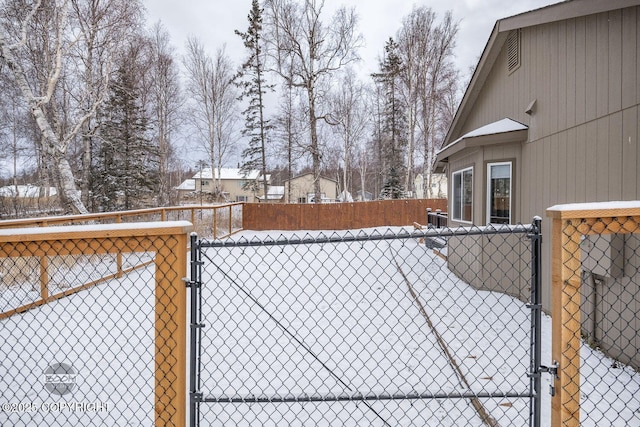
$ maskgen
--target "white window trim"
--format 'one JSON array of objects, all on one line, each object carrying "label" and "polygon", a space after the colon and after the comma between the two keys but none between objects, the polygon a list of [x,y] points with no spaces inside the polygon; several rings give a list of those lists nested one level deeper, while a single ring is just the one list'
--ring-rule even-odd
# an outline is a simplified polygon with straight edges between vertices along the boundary
[{"label": "white window trim", "polygon": [[[474,175],[473,171],[474,167],[472,166],[466,168],[458,170],[452,173],[451,178],[452,184],[451,191],[452,199],[452,203],[454,203],[453,197],[455,196],[455,191],[454,187],[455,183],[455,179],[454,176],[459,174],[461,175],[467,171],[471,171],[471,176],[472,198],[472,203],[471,220],[467,221],[460,218],[454,218],[454,213],[453,204],[451,211],[451,219],[457,222],[467,224],[473,224],[473,197]],[[461,217],[462,213],[463,205],[462,200],[460,201],[461,211]],[[464,196],[462,191],[460,195],[463,199]]]},{"label": "white window trim", "polygon": [[509,165],[509,217],[508,224],[512,224],[513,214],[513,165],[512,161],[503,161],[501,162],[495,162],[487,163],[486,186],[486,198],[485,202],[486,208],[486,220],[487,224],[491,224],[490,220],[491,218],[491,206],[490,202],[491,194],[491,167],[494,166]]}]

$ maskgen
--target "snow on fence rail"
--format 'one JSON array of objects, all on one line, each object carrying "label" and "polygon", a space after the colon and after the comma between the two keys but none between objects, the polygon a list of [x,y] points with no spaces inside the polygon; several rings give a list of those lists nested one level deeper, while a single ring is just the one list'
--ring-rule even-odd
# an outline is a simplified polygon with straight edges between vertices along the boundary
[{"label": "snow on fence rail", "polygon": [[[558,369],[552,406],[552,426],[607,425],[640,425],[640,315],[640,201],[560,205],[549,208],[546,215],[552,219],[552,355]],[[590,347],[602,351],[615,361],[603,357],[598,364],[596,358],[584,358],[591,351]],[[607,401],[601,396],[612,391],[616,396],[615,400]],[[611,406],[612,412],[602,412],[602,406]]]},{"label": "snow on fence rail", "polygon": [[[193,226],[185,221],[0,229],[0,264],[4,269],[3,280],[12,275],[12,283],[0,283],[0,312],[14,312],[18,305],[25,311],[21,314],[0,318],[0,404],[0,425],[115,425],[123,419],[135,420],[140,425],[184,425],[186,417],[186,293],[185,284],[188,235]],[[58,286],[64,281],[69,284],[67,290],[44,298],[56,282]],[[35,276],[15,274],[38,265],[40,269]]]},{"label": "snow on fence rail", "polygon": [[79,215],[54,216],[48,217],[0,221],[0,229],[8,228],[58,226],[63,225],[97,223],[105,224],[110,223],[188,220],[192,223],[199,235],[217,238],[222,238],[230,235],[242,229],[243,225],[243,209],[244,203],[232,203],[219,205],[201,205],[166,207],[102,213],[95,213]]}]

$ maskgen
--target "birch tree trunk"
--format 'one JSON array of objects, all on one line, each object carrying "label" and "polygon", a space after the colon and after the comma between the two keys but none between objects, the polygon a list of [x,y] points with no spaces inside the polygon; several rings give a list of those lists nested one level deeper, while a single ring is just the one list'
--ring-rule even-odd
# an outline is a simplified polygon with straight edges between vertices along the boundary
[{"label": "birch tree trunk", "polygon": [[[59,29],[56,44],[54,64],[48,78],[46,95],[41,97],[35,96],[28,82],[24,69],[20,64],[14,51],[22,45],[10,45],[4,29],[0,27],[0,50],[2,54],[2,61],[6,64],[14,78],[17,86],[25,99],[43,137],[41,150],[54,162],[53,166],[59,177],[59,195],[62,205],[66,212],[89,213],[79,196],[72,171],[66,156],[66,152],[69,140],[61,141],[54,131],[42,107],[50,101],[54,89],[59,79],[61,73],[63,48]],[[66,22],[66,7],[61,11],[60,26]],[[79,130],[80,126],[76,126],[75,135]]]}]

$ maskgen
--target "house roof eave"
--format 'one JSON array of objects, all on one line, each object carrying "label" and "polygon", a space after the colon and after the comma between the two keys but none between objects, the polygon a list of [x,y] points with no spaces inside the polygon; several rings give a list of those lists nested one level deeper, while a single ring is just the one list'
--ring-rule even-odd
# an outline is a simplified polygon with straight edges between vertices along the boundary
[{"label": "house roof eave", "polygon": [[480,58],[443,142],[443,146],[451,145],[452,141],[460,132],[478,96],[492,69],[507,38],[509,31],[520,28],[525,28],[537,25],[630,7],[640,6],[640,0],[568,0],[509,17],[496,21],[490,36]]},{"label": "house roof eave", "polygon": [[474,148],[483,146],[505,144],[521,142],[528,140],[528,129],[519,129],[510,131],[498,133],[475,136],[467,137],[463,137],[453,143],[438,153],[436,157],[437,164],[447,163],[449,157],[466,149]]}]

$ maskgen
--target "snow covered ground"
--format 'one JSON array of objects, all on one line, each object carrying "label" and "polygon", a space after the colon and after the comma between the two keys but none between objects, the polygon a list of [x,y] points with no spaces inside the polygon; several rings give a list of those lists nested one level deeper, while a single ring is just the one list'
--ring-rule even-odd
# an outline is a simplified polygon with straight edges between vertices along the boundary
[{"label": "snow covered ground", "polygon": [[[411,399],[328,402],[222,403],[233,398],[282,400],[299,396],[405,396],[471,393],[526,394],[528,390],[530,310],[522,302],[499,293],[477,291],[455,277],[443,261],[415,239],[398,240],[213,249],[205,250],[201,389],[206,398],[219,398],[219,403],[202,403],[202,425],[387,425],[484,426],[478,408],[482,408],[499,426],[528,425],[529,399],[505,397],[486,399]],[[0,412],[0,426],[53,425],[153,425],[153,297],[154,274],[152,266],[0,322],[0,403],[109,402],[108,411],[71,411]],[[612,368],[612,360],[583,345],[582,425],[640,426],[640,374],[628,368]],[[70,395],[52,396],[43,389],[43,371],[53,362],[67,362],[78,371],[77,386]],[[543,364],[550,364],[550,318],[543,317]],[[548,425],[550,410],[549,375],[543,375],[543,425]],[[261,239],[282,234],[244,232],[233,239]],[[13,300],[4,294],[2,304]]]}]

